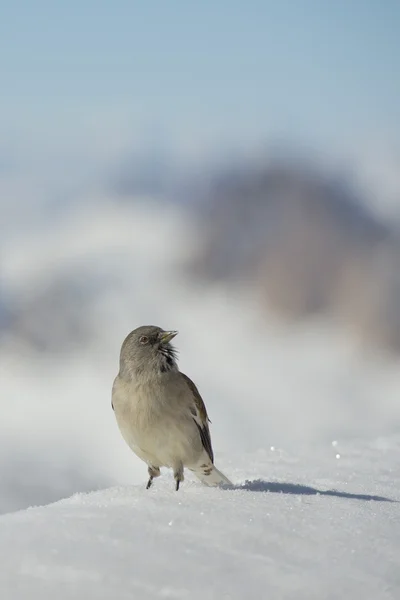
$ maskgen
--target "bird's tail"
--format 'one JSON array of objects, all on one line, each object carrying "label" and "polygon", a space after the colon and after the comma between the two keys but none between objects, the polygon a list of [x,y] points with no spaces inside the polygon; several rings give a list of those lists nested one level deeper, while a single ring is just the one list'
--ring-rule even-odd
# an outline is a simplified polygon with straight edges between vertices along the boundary
[{"label": "bird's tail", "polygon": [[208,486],[233,485],[231,481],[220,471],[211,463],[205,468],[199,467],[193,470],[194,473],[198,478],[201,482]]}]

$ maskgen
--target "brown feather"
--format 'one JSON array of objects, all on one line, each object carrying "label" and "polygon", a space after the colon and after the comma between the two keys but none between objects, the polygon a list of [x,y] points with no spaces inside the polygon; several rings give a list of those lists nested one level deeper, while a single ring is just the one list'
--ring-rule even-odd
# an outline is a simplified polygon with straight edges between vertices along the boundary
[{"label": "brown feather", "polygon": [[209,456],[212,463],[214,462],[214,458],[212,446],[210,433],[208,424],[209,420],[205,405],[203,400],[196,386],[192,380],[187,376],[183,373],[181,373],[184,380],[185,380],[193,395],[194,402],[201,420],[201,425],[194,419],[199,429],[199,432],[203,446]]}]

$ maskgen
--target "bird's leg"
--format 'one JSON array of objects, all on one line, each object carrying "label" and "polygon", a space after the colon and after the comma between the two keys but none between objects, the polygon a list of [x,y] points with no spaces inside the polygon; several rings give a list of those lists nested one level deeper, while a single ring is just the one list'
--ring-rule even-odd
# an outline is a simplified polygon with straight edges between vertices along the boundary
[{"label": "bird's leg", "polygon": [[160,471],[159,467],[156,467],[149,465],[148,468],[149,479],[146,486],[146,489],[149,489],[151,487],[153,479],[156,477],[160,476]]},{"label": "bird's leg", "polygon": [[174,476],[176,483],[176,491],[178,491],[180,486],[180,481],[181,483],[184,479],[184,474],[183,465],[181,464],[174,468]]}]

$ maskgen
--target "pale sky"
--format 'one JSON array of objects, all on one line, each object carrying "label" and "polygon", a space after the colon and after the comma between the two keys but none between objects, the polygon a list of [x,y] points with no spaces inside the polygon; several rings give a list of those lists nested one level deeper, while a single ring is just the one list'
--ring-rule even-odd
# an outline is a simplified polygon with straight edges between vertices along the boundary
[{"label": "pale sky", "polygon": [[165,137],[192,143],[255,140],[274,135],[336,143],[376,135],[395,141],[400,139],[400,2],[393,0],[204,0],[196,2],[189,0],[68,0],[2,0],[0,4],[0,135],[9,142],[13,138],[53,144],[57,140],[85,137],[87,131],[104,130],[112,145],[119,136]]}]

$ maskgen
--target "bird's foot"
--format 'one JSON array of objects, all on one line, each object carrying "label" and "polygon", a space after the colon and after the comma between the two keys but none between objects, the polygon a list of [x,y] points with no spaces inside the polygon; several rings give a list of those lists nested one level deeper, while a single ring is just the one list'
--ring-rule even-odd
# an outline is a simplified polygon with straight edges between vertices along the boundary
[{"label": "bird's foot", "polygon": [[146,486],[146,489],[149,489],[151,486],[154,478],[160,476],[160,471],[159,467],[155,467],[151,465],[149,465],[148,468],[149,479]]},{"label": "bird's foot", "polygon": [[184,476],[183,465],[180,465],[178,468],[174,469],[174,476],[176,483],[176,485],[175,490],[178,491],[180,486],[180,483],[184,480]]}]

